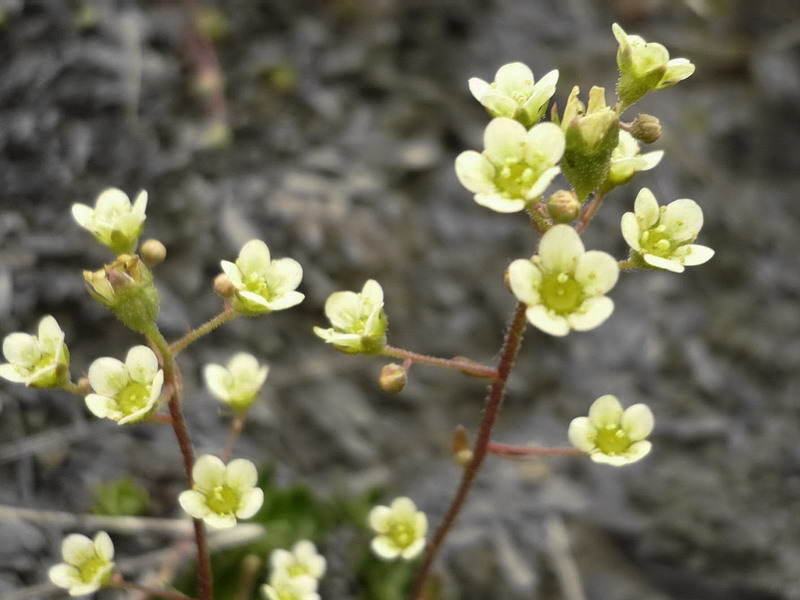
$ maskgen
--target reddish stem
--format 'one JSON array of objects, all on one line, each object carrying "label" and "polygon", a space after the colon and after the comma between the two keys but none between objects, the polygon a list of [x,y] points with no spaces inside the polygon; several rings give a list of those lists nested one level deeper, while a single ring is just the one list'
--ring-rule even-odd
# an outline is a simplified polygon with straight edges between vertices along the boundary
[{"label": "reddish stem", "polygon": [[602,204],[606,194],[603,192],[597,192],[593,198],[585,206],[580,216],[580,219],[575,228],[576,232],[580,234],[588,225],[599,209]]},{"label": "reddish stem", "polygon": [[241,416],[236,416],[233,420],[231,426],[231,431],[224,449],[221,456],[221,460],[226,463],[227,463],[232,453],[235,441],[242,430],[244,425],[244,418]]},{"label": "reddish stem", "polygon": [[575,448],[541,448],[510,445],[490,442],[488,448],[488,452],[499,456],[516,458],[530,456],[558,455],[575,456],[586,455],[586,453]]},{"label": "reddish stem", "polygon": [[459,358],[447,359],[421,354],[387,345],[382,349],[382,354],[407,361],[415,362],[457,370],[475,376],[490,379],[495,379],[498,375],[498,370],[494,368],[486,366],[466,358]]}]

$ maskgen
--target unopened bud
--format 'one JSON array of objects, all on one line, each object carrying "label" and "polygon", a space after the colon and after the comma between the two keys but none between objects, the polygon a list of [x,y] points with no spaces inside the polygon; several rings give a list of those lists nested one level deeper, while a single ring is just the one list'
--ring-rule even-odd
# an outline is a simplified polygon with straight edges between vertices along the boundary
[{"label": "unopened bud", "polygon": [[549,197],[547,204],[548,213],[553,220],[558,223],[569,223],[578,217],[580,211],[581,205],[573,191],[567,190],[558,190]]},{"label": "unopened bud", "polygon": [[632,123],[629,131],[634,138],[646,144],[652,144],[660,138],[662,131],[659,119],[653,115],[645,114],[639,114]]},{"label": "unopened bud", "polygon": [[379,385],[383,391],[392,394],[398,393],[403,390],[407,382],[407,370],[400,365],[395,363],[391,363],[384,366],[381,370],[378,380]]},{"label": "unopened bud", "polygon": [[220,296],[226,298],[231,297],[235,293],[236,289],[229,277],[225,273],[221,273],[214,279],[214,291]]},{"label": "unopened bud", "polygon": [[147,267],[151,268],[161,263],[165,260],[167,251],[163,243],[155,239],[148,239],[141,245],[140,252],[140,256]]},{"label": "unopened bud", "polygon": [[451,450],[455,460],[460,466],[465,466],[473,459],[473,453],[470,447],[469,435],[466,429],[462,426],[458,424],[451,440]]}]

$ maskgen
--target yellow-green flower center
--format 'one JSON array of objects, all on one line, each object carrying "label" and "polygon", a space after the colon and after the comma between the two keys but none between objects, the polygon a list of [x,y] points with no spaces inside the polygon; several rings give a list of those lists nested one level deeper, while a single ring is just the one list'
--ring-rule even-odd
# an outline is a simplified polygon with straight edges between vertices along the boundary
[{"label": "yellow-green flower center", "polygon": [[406,521],[394,521],[389,527],[388,536],[398,548],[406,548],[412,545],[418,537],[413,523]]},{"label": "yellow-green flower center", "polygon": [[238,491],[226,485],[220,485],[215,487],[210,493],[207,493],[207,507],[217,514],[229,514],[234,513],[238,509],[240,498]]},{"label": "yellow-green flower center", "polygon": [[256,273],[243,276],[243,281],[246,291],[254,293],[264,298],[269,301],[273,299],[274,293],[270,286],[266,276]]},{"label": "yellow-green flower center", "polygon": [[76,565],[76,568],[82,581],[86,583],[92,582],[97,576],[99,572],[108,566],[108,561],[98,556],[96,556],[79,565]]},{"label": "yellow-green flower center", "polygon": [[669,234],[664,226],[659,226],[643,232],[640,237],[640,244],[644,253],[647,253],[662,257],[670,257],[674,249],[674,246]]},{"label": "yellow-green flower center", "polygon": [[527,163],[522,161],[517,161],[519,162],[507,164],[497,169],[494,183],[498,190],[510,198],[515,198],[526,199],[527,192],[538,178],[539,173]]},{"label": "yellow-green flower center", "polygon": [[137,382],[131,382],[125,389],[120,392],[116,398],[117,404],[119,411],[126,415],[132,414],[146,407],[149,401],[150,390],[148,386]]},{"label": "yellow-green flower center", "polygon": [[616,455],[625,454],[631,446],[632,442],[626,433],[615,426],[611,428],[599,429],[596,434],[595,441],[596,446],[603,454],[610,455]]},{"label": "yellow-green flower center", "polygon": [[540,285],[540,292],[543,304],[548,308],[560,314],[566,314],[574,312],[580,305],[583,299],[583,293],[582,286],[570,275],[566,273],[554,273],[545,276]]},{"label": "yellow-green flower center", "polygon": [[286,568],[286,572],[290,578],[297,577],[303,575],[310,575],[309,570],[305,566],[298,562],[296,562],[290,566]]}]

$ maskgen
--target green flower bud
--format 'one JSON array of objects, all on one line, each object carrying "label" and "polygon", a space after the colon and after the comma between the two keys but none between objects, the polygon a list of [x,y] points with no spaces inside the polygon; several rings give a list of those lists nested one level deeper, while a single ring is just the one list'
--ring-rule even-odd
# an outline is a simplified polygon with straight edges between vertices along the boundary
[{"label": "green flower bud", "polygon": [[578,217],[580,211],[581,205],[574,192],[567,190],[558,190],[549,197],[547,205],[548,213],[553,220],[558,223],[569,223]]},{"label": "green flower bud", "polygon": [[651,144],[658,140],[662,134],[662,130],[659,119],[655,116],[643,113],[638,115],[634,120],[629,130],[632,136],[638,140],[646,144]]},{"label": "green flower bud", "polygon": [[398,393],[403,390],[408,380],[407,371],[400,365],[395,363],[391,363],[384,366],[381,370],[378,380],[379,385],[383,391],[392,394]]},{"label": "green flower bud", "polygon": [[93,298],[111,310],[126,326],[140,333],[148,333],[153,327],[159,312],[159,297],[150,272],[137,255],[124,254],[119,256],[116,260],[97,271],[84,271],[84,278],[89,292]]},{"label": "green flower bud", "polygon": [[141,244],[140,254],[143,261],[148,268],[151,268],[161,263],[165,260],[167,252],[165,246],[159,240],[149,239]]}]

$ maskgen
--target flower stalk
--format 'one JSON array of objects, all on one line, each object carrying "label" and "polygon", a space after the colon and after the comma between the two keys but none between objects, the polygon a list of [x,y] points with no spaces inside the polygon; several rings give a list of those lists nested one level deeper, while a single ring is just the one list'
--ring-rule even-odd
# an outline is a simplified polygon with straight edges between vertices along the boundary
[{"label": "flower stalk", "polygon": [[450,359],[435,357],[418,353],[387,345],[382,350],[383,355],[418,363],[424,364],[457,370],[473,376],[490,379],[496,379],[498,376],[498,369],[486,366],[466,358],[458,357]]}]

